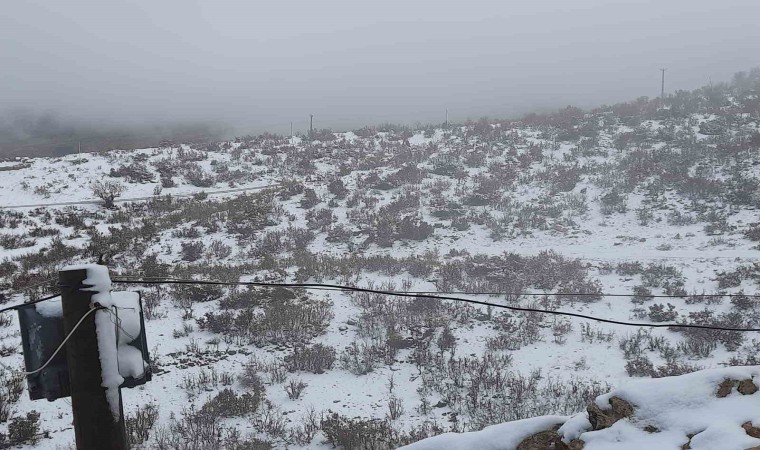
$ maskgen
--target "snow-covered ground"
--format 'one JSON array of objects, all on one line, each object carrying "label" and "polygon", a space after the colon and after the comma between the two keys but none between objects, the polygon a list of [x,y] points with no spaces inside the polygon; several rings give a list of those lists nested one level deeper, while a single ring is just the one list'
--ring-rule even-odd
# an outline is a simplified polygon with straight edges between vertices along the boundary
[{"label": "snow-covered ground", "polygon": [[[32,159],[17,169],[0,171],[0,277],[8,304],[43,294],[20,289],[56,275],[61,266],[104,258],[115,275],[237,280],[259,279],[338,283],[400,291],[499,291],[496,295],[456,294],[467,298],[577,312],[615,320],[716,323],[742,327],[757,326],[760,302],[757,296],[760,256],[753,232],[760,196],[744,185],[760,178],[757,149],[724,156],[725,147],[757,132],[758,122],[749,120],[726,137],[701,136],[697,124],[711,118],[702,112],[681,117],[647,120],[637,124],[612,116],[578,118],[579,124],[599,122],[592,141],[583,136],[558,138],[557,127],[518,123],[462,126],[451,129],[336,134],[335,140],[242,139],[199,150],[186,146]],[[158,372],[149,384],[122,392],[128,418],[149,403],[160,412],[145,447],[150,448],[228,387],[238,394],[259,391],[249,374],[258,374],[265,399],[243,412],[215,417],[230,447],[233,432],[271,442],[277,448],[364,448],[402,445],[442,431],[475,431],[496,423],[538,415],[551,417],[490,428],[474,439],[519,428],[516,439],[583,409],[592,398],[635,377],[672,375],[739,362],[751,363],[760,345],[755,335],[691,334],[665,328],[649,330],[440,302],[324,291],[295,292],[297,301],[277,297],[277,308],[268,307],[259,291],[227,288],[199,293],[168,286],[162,288],[114,284],[116,290],[142,289],[152,310],[145,327]],[[69,401],[31,402],[24,393],[9,406],[10,418],[40,412],[40,431],[49,433],[34,448],[68,448],[73,439]],[[1,360],[8,377],[23,364],[15,318],[0,329]],[[318,344],[335,353],[333,363],[315,371],[288,366],[298,349]],[[124,186],[114,210],[105,209],[91,192],[92,183],[106,180]],[[369,441],[351,444],[340,437],[358,431]],[[299,396],[287,390],[299,381],[307,384]],[[636,144],[618,144],[628,134],[635,136]],[[293,316],[279,317],[284,305],[293,310]],[[720,297],[743,292],[749,297]],[[592,296],[556,295],[582,292]]]},{"label": "snow-covered ground", "polygon": [[[461,434],[446,434],[430,438],[405,447],[404,450],[471,449],[505,450],[515,448],[528,438],[539,433],[556,430],[558,436],[566,445],[574,441],[583,441],[583,450],[663,449],[691,448],[696,449],[746,450],[760,446],[760,405],[756,386],[760,377],[760,366],[706,370],[689,374],[653,380],[639,380],[624,382],[621,387],[596,399],[595,403],[602,411],[611,409],[610,399],[614,397],[623,400],[633,407],[632,415],[620,418],[610,426],[594,428],[589,421],[589,413],[583,412],[570,417],[556,416],[544,416],[491,426],[481,431]],[[728,381],[728,392],[720,393],[721,386]],[[746,389],[737,389],[737,382],[745,382]]]}]

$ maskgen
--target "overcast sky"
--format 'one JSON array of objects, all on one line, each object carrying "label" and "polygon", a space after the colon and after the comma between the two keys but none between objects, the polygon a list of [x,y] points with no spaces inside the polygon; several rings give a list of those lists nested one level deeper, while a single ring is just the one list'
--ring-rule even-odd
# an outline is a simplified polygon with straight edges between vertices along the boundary
[{"label": "overcast sky", "polygon": [[448,106],[453,121],[488,116],[507,116],[573,104],[586,107],[660,93],[660,67],[667,67],[666,90],[691,89],[713,81],[728,81],[734,72],[760,65],[760,0],[521,0],[517,1],[313,0],[268,1],[182,0],[23,0],[5,2],[0,11],[0,109],[21,107],[61,111],[69,117],[133,123],[207,119],[224,121],[250,131],[286,131],[291,120],[303,131],[312,112],[318,127],[349,128],[373,122],[441,122]]}]

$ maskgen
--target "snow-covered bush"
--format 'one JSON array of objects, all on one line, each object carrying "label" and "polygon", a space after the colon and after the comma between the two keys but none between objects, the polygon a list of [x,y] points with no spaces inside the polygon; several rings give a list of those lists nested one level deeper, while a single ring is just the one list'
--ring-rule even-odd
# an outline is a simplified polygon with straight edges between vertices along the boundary
[{"label": "snow-covered bush", "polygon": [[237,394],[229,388],[224,388],[215,396],[209,399],[201,408],[200,413],[220,418],[239,417],[245,416],[255,412],[259,407],[264,398],[264,390],[251,389],[250,385],[246,392],[242,394]]},{"label": "snow-covered bush", "polygon": [[290,379],[285,388],[286,393],[289,399],[294,400],[299,399],[301,395],[308,385],[299,379]]},{"label": "snow-covered bush", "polygon": [[198,165],[194,163],[186,164],[183,174],[190,184],[194,186],[206,188],[214,185],[216,181],[214,175],[206,172]]},{"label": "snow-covered bush", "polygon": [[667,322],[674,321],[678,316],[675,305],[668,303],[667,308],[662,304],[656,304],[649,306],[649,311],[648,316],[651,321],[656,322]]},{"label": "snow-covered bush", "polygon": [[382,360],[382,350],[366,342],[358,343],[354,341],[347,347],[341,353],[339,358],[342,368],[355,375],[365,375],[371,372],[379,365]]},{"label": "snow-covered bush", "polygon": [[0,371],[0,423],[4,423],[8,421],[11,416],[13,405],[19,400],[24,388],[24,378],[16,374],[12,373],[8,370],[4,368]]},{"label": "snow-covered bush", "polygon": [[105,208],[112,208],[114,205],[114,200],[122,194],[125,188],[122,184],[108,180],[104,181],[99,180],[91,183],[92,194],[104,201]]},{"label": "snow-covered bush", "polygon": [[124,165],[111,169],[109,175],[112,177],[118,177],[125,178],[126,181],[130,183],[144,183],[153,182],[154,178],[152,173],[144,163],[140,162],[134,162],[128,165]]},{"label": "snow-covered bush", "polygon": [[147,441],[150,437],[151,432],[159,416],[159,408],[154,404],[150,403],[141,407],[132,414],[127,414],[125,418],[125,426],[127,441],[129,446],[137,446]]},{"label": "snow-covered bush", "polygon": [[332,369],[336,358],[336,350],[332,347],[317,343],[312,346],[298,346],[294,347],[292,353],[284,358],[287,367],[289,372],[302,371],[306,371],[318,374],[324,373],[326,371]]},{"label": "snow-covered bush", "polygon": [[347,450],[390,450],[404,444],[399,440],[399,435],[386,420],[374,419],[368,420],[364,419],[350,418],[334,413],[323,418],[320,425],[328,443],[334,446]]},{"label": "snow-covered bush", "polygon": [[8,435],[0,433],[0,444],[4,444],[10,446],[16,446],[20,444],[28,444],[34,446],[40,439],[40,422],[39,424],[40,413],[36,411],[32,411],[27,413],[25,417],[13,417],[8,425]]}]

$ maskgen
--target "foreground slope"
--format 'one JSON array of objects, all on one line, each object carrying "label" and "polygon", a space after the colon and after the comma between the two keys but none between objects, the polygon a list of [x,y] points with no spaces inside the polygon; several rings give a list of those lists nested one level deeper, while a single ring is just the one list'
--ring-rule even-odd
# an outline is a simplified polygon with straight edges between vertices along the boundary
[{"label": "foreground slope", "polygon": [[491,426],[480,431],[461,434],[446,434],[426,439],[405,447],[404,450],[465,450],[470,449],[491,450],[613,450],[644,449],[743,450],[760,448],[760,396],[757,392],[760,381],[760,366],[706,370],[689,374],[652,380],[640,380],[629,382],[607,394],[598,397],[588,408],[587,412],[567,417],[559,416],[545,416]]}]

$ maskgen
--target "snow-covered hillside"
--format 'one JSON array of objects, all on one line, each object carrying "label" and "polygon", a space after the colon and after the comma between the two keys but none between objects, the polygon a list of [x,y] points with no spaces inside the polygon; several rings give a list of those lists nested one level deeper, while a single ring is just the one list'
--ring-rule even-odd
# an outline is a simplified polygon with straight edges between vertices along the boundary
[{"label": "snow-covered hillside", "polygon": [[[0,164],[0,301],[10,304],[52,293],[60,266],[104,259],[114,276],[192,278],[200,280],[325,282],[407,292],[451,292],[460,297],[588,314],[609,319],[757,327],[760,322],[760,217],[760,109],[757,105],[760,75],[738,85],[719,85],[670,97],[665,104],[643,100],[585,112],[572,108],[516,121],[482,121],[416,130],[390,126],[341,133],[319,132],[310,139],[262,135],[197,148],[181,145],[132,151],[10,161]],[[140,286],[114,283],[115,290],[142,290],[156,375],[148,385],[123,392],[132,442],[148,448],[393,448],[444,432],[476,431],[493,424],[549,415],[566,417],[584,410],[589,401],[634,377],[662,377],[729,365],[757,364],[760,339],[755,334],[707,330],[630,328],[535,313],[518,313],[448,301],[331,291],[183,285]],[[0,357],[5,382],[0,390],[0,428],[7,438],[39,448],[67,448],[74,439],[68,402],[30,402],[16,373],[23,365],[16,318],[6,313],[0,321]],[[90,188],[97,181],[120,186],[114,209],[104,208]]]}]

